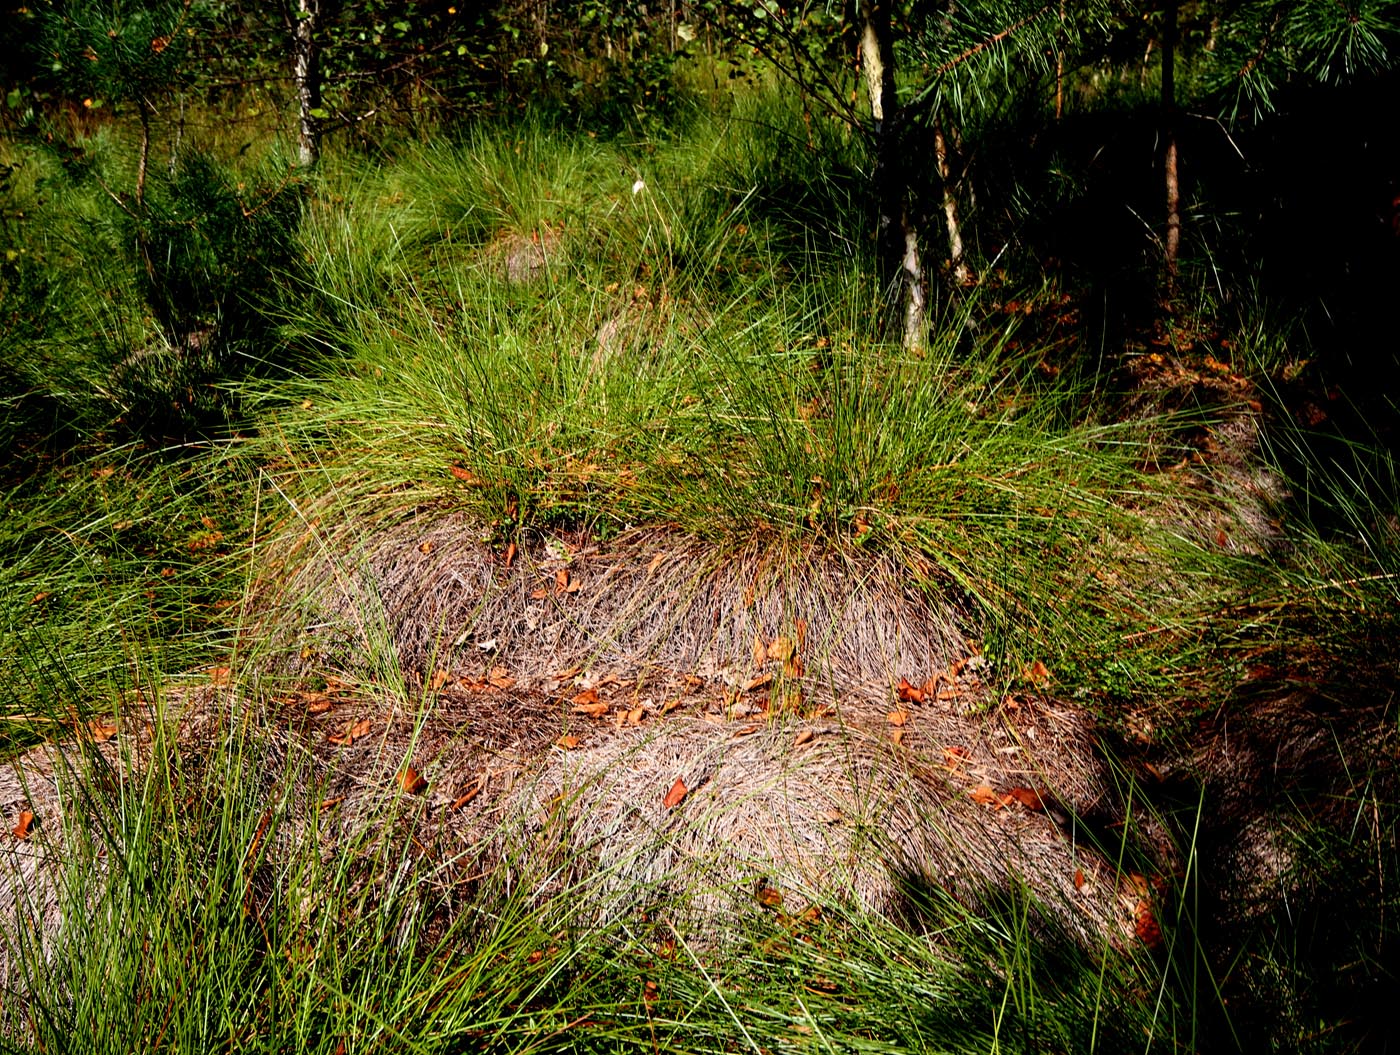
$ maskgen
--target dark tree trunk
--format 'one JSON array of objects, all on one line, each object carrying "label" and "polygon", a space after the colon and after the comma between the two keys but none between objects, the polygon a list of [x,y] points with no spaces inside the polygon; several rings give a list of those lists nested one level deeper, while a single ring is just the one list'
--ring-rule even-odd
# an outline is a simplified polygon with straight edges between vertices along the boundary
[{"label": "dark tree trunk", "polygon": [[1166,8],[1162,48],[1161,103],[1164,145],[1164,173],[1166,216],[1166,227],[1164,244],[1165,296],[1169,306],[1176,294],[1181,227],[1177,131],[1177,117],[1174,84],[1178,13],[1177,0],[1169,0]]},{"label": "dark tree trunk", "polygon": [[905,347],[915,351],[923,347],[927,312],[923,264],[917,229],[909,206],[908,171],[904,156],[904,125],[897,101],[890,0],[861,0],[860,54],[869,98],[875,141],[876,166],[874,176],[879,213],[878,233],[881,264],[896,292],[901,312],[902,341]]},{"label": "dark tree trunk", "polygon": [[320,14],[320,0],[297,0],[293,29],[293,79],[298,98],[299,116],[298,155],[300,165],[309,168],[319,161],[321,128],[316,112],[321,107],[321,91],[318,30]]}]

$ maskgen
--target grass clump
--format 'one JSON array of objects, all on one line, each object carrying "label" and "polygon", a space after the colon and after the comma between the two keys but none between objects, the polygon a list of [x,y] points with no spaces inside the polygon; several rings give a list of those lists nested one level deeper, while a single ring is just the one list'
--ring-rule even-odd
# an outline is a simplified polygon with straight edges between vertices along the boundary
[{"label": "grass clump", "polygon": [[[5,474],[0,542],[0,698],[10,750],[59,739],[27,755],[7,795],[15,810],[57,793],[34,838],[15,837],[54,882],[12,889],[10,1036],[42,1050],[746,1050],[1031,1051],[1229,1047],[1246,1033],[1232,1001],[1291,1000],[1270,1036],[1331,1043],[1308,1023],[1385,984],[1390,922],[1345,915],[1324,879],[1374,867],[1377,903],[1393,888],[1393,797],[1374,748],[1328,720],[1359,714],[1380,730],[1373,701],[1293,708],[1283,737],[1212,741],[1216,712],[1276,734],[1275,704],[1304,689],[1326,700],[1347,661],[1372,660],[1377,688],[1395,671],[1382,639],[1393,629],[1394,469],[1376,442],[1331,451],[1248,405],[1264,369],[1230,389],[1210,376],[1249,367],[1200,343],[1137,355],[1115,379],[1075,358],[1058,289],[1004,277],[941,305],[926,349],[910,355],[894,340],[871,258],[860,148],[771,100],[745,100],[666,139],[592,138],[535,123],[375,158],[328,157],[316,180],[189,155],[152,183],[142,212],[105,188],[121,183],[122,157],[95,141],[73,160],[25,153],[5,192],[31,216],[3,273],[4,439],[24,454]],[[708,641],[739,625],[758,634],[754,664],[791,664],[778,641],[805,632],[777,602],[703,592],[747,561],[814,594],[840,580],[938,615],[947,661],[981,658],[985,692],[926,743],[890,735],[900,669],[862,686],[881,760],[952,773],[974,735],[1019,752],[1027,716],[1084,711],[1103,792],[1098,813],[1056,802],[1046,777],[1040,834],[1105,859],[1104,901],[1130,894],[1126,928],[1069,932],[1063,907],[1004,873],[972,897],[959,882],[911,867],[895,911],[877,914],[834,880],[804,914],[743,888],[709,892],[715,935],[699,936],[653,905],[634,860],[607,860],[605,838],[564,850],[547,838],[559,798],[487,834],[510,849],[491,863],[419,838],[422,818],[458,808],[406,792],[401,773],[449,709],[441,674],[484,694],[512,678],[483,612],[503,595],[520,601],[501,625],[526,625],[526,560],[568,585],[567,542],[666,557],[659,540],[682,539],[695,564],[670,606],[709,604]],[[319,563],[351,585],[369,702],[415,732],[336,774],[375,800],[356,825],[335,821],[327,745],[358,734],[306,724],[349,675],[312,647],[267,653],[329,623],[302,571]],[[483,593],[465,639],[444,624],[414,629],[432,652],[407,664],[398,627],[447,608],[386,586],[382,547],[429,555],[436,539],[471,547]],[[499,733],[532,763],[581,757],[502,696],[483,696],[457,738]],[[1296,965],[1316,953],[1270,905],[1277,890],[1307,905],[1310,941],[1340,919],[1351,929],[1343,1000]],[[1321,774],[1257,830],[1237,789],[1271,743],[1279,772]],[[1229,884],[1224,847],[1269,845],[1260,913],[1210,899]],[[746,744],[795,739],[847,698],[832,697],[756,714]],[[619,831],[663,834],[651,786],[597,806]],[[576,732],[575,683],[558,676],[532,703]],[[571,628],[613,642],[662,610],[617,604],[618,626]],[[644,740],[613,772],[666,763],[670,741]],[[748,693],[707,670],[724,724]],[[1343,805],[1365,852],[1327,835]],[[863,846],[893,876],[899,857],[869,832]],[[833,604],[811,634],[837,636],[844,608]]]}]

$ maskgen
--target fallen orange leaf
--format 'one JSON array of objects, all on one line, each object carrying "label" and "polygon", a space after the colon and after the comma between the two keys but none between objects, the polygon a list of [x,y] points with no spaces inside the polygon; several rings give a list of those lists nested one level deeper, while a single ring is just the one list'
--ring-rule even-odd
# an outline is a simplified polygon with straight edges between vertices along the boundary
[{"label": "fallen orange leaf", "polygon": [[1160,927],[1154,916],[1150,902],[1144,899],[1138,902],[1134,909],[1134,930],[1137,937],[1150,949],[1155,949],[1163,943],[1163,935]]},{"label": "fallen orange leaf", "polygon": [[327,742],[341,746],[350,746],[355,740],[363,737],[371,731],[373,724],[370,719],[363,719],[347,726],[343,734],[331,734],[327,736]]},{"label": "fallen orange leaf", "polygon": [[430,689],[435,692],[441,689],[446,683],[450,676],[449,671],[438,669],[432,675],[430,681]]},{"label": "fallen orange leaf", "polygon": [[663,806],[668,809],[672,809],[680,803],[688,793],[689,789],[681,778],[678,777],[673,784],[663,799]]},{"label": "fallen orange leaf", "polygon": [[396,775],[396,782],[407,794],[417,794],[428,788],[428,781],[415,769],[411,766],[407,766]]},{"label": "fallen orange leaf", "polygon": [[599,695],[596,689],[590,687],[579,692],[571,698],[571,702],[578,707],[585,707],[599,702]]},{"label": "fallen orange leaf", "polygon": [[1023,787],[1013,787],[1007,793],[1010,797],[1030,810],[1037,811],[1044,809],[1044,803],[1039,793],[1035,790]]},{"label": "fallen orange leaf", "polygon": [[433,548],[433,543],[429,540],[425,540],[418,547],[419,551],[424,554],[430,554]]},{"label": "fallen orange leaf", "polygon": [[902,728],[898,728],[892,731],[891,738],[892,742],[896,745],[901,745],[907,729]]},{"label": "fallen orange leaf", "polygon": [[517,551],[517,543],[511,542],[506,549],[503,560],[503,567],[510,568]]},{"label": "fallen orange leaf", "polygon": [[18,822],[12,830],[13,835],[18,839],[23,840],[28,838],[31,833],[35,817],[31,811],[25,810],[20,812]]},{"label": "fallen orange leaf", "polygon": [[920,703],[924,701],[925,694],[923,689],[910,683],[907,679],[902,677],[897,692],[898,701]]},{"label": "fallen orange leaf", "polygon": [[606,715],[609,706],[606,702],[600,701],[599,702],[579,704],[575,705],[571,710],[575,713],[579,713],[594,718],[600,718]]},{"label": "fallen orange leaf", "polygon": [[794,746],[801,746],[812,741],[815,736],[814,730],[808,728],[800,731],[795,739]]},{"label": "fallen orange leaf", "polygon": [[1074,885],[1077,890],[1081,889],[1085,886],[1086,878],[1082,869],[1076,869],[1074,877]]},{"label": "fallen orange leaf", "polygon": [[454,811],[459,809],[471,802],[480,793],[481,787],[480,782],[468,791],[456,798],[449,809]]},{"label": "fallen orange leaf", "polygon": [[904,726],[909,720],[910,716],[910,712],[901,710],[887,713],[887,720],[889,724],[896,726]]},{"label": "fallen orange leaf", "polygon": [[230,668],[226,667],[213,667],[209,669],[210,684],[216,686],[226,685],[230,682],[231,673]]},{"label": "fallen orange leaf", "polygon": [[986,805],[1002,805],[1001,797],[988,785],[979,785],[970,792],[971,798],[976,802]]},{"label": "fallen orange leaf", "polygon": [[772,682],[772,673],[761,674],[749,679],[743,686],[742,691],[748,692],[767,685]]},{"label": "fallen orange leaf", "polygon": [[1026,669],[1025,674],[1026,679],[1036,685],[1044,684],[1050,680],[1050,672],[1044,663],[1040,660],[1036,660]]},{"label": "fallen orange leaf", "polygon": [[556,741],[556,746],[566,750],[570,750],[579,747],[580,741],[578,737],[570,735],[562,735]]},{"label": "fallen orange leaf", "polygon": [[509,675],[506,669],[500,666],[496,666],[491,669],[489,680],[491,685],[499,689],[510,689],[515,683],[515,679]]},{"label": "fallen orange leaf", "polygon": [[755,895],[758,901],[766,907],[777,908],[783,903],[783,896],[779,890],[769,884],[766,878],[760,878],[756,884]]},{"label": "fallen orange leaf", "polygon": [[100,720],[95,720],[89,724],[88,728],[94,742],[101,743],[109,741],[118,734],[118,726],[114,724],[106,724]]},{"label": "fallen orange leaf", "polygon": [[767,659],[787,662],[795,655],[796,649],[792,640],[784,636],[780,636],[772,641],[768,646],[766,652]]},{"label": "fallen orange leaf", "polygon": [[752,652],[752,660],[755,666],[761,666],[765,661],[767,657],[767,648],[761,636],[756,634],[753,639]]},{"label": "fallen orange leaf", "polygon": [[762,727],[761,723],[753,722],[740,728],[734,732],[733,737],[739,738],[757,733]]},{"label": "fallen orange leaf", "polygon": [[627,724],[635,726],[641,724],[644,716],[644,708],[640,706],[630,709],[627,715]]},{"label": "fallen orange leaf", "polygon": [[311,698],[307,704],[307,714],[314,714],[323,713],[331,709],[333,702],[328,696],[320,695]]}]

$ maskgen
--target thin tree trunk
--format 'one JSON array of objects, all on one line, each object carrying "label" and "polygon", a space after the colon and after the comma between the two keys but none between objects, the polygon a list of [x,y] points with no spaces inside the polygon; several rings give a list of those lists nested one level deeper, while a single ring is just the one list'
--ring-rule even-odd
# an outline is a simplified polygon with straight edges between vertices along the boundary
[{"label": "thin tree trunk", "polygon": [[319,119],[315,113],[321,106],[321,89],[319,63],[318,26],[320,11],[320,0],[297,0],[293,33],[293,80],[297,92],[299,109],[299,164],[308,169],[319,161],[321,131]]},{"label": "thin tree trunk", "polygon": [[1162,49],[1161,106],[1165,146],[1164,169],[1166,207],[1166,229],[1164,245],[1166,296],[1169,305],[1176,295],[1181,227],[1176,107],[1174,85],[1174,70],[1177,30],[1177,0],[1169,0],[1166,10]]},{"label": "thin tree trunk", "polygon": [[890,6],[890,0],[862,0],[860,50],[875,136],[876,169],[874,175],[879,209],[878,228],[881,264],[897,288],[901,312],[902,344],[913,351],[923,348],[927,313],[922,257],[917,230],[908,203],[907,169],[903,159],[902,126],[897,102]]},{"label": "thin tree trunk", "polygon": [[964,248],[957,199],[953,189],[952,171],[947,142],[941,119],[934,117],[933,128],[935,157],[942,187],[942,203],[949,244],[950,275],[959,286],[970,283],[971,273],[965,261]]},{"label": "thin tree trunk", "polygon": [[1065,6],[1065,0],[1061,0],[1059,10],[1059,30],[1057,36],[1056,61],[1056,80],[1055,119],[1057,123],[1062,119],[1063,111],[1063,84],[1064,76],[1063,61],[1065,44],[1064,35],[1064,28],[1066,15]]},{"label": "thin tree trunk", "polygon": [[151,136],[150,120],[151,116],[151,107],[144,98],[140,98],[138,105],[141,133],[139,145],[138,162],[135,190],[135,203],[139,212],[143,205],[147,176]]}]

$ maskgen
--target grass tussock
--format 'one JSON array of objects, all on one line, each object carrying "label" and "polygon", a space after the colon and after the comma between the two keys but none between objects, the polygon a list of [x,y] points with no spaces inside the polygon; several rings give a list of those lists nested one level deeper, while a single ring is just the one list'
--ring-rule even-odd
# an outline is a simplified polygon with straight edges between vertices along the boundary
[{"label": "grass tussock", "polygon": [[[1098,369],[1076,349],[1059,289],[1002,275],[939,303],[926,349],[909,355],[894,337],[866,231],[868,158],[837,133],[762,95],[694,118],[672,138],[599,138],[526,123],[372,159],[330,156],[314,182],[288,176],[275,157],[230,166],[193,153],[156,174],[142,213],[107,191],[131,177],[122,142],[94,138],[74,157],[11,144],[8,208],[28,216],[0,273],[0,438],[17,456],[0,474],[0,717],[13,760],[0,784],[12,841],[3,851],[7,1041],[41,1050],[889,1050],[1237,1050],[1262,1029],[1276,1050],[1354,1050],[1382,1031],[1361,999],[1389,984],[1396,880],[1387,685],[1392,684],[1396,486],[1384,440],[1322,435],[1288,390],[1286,339],[1248,331]],[[1343,876],[1360,876],[1374,915],[1336,901]],[[1323,967],[1318,946],[1336,925],[1349,935]]]}]

